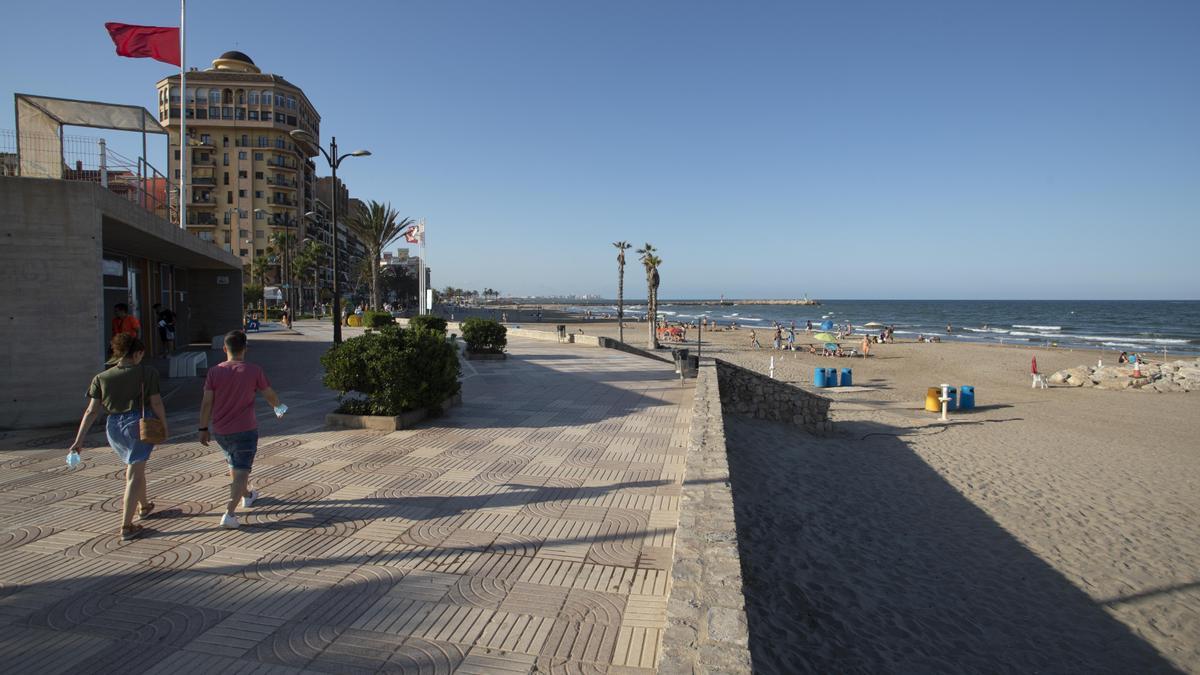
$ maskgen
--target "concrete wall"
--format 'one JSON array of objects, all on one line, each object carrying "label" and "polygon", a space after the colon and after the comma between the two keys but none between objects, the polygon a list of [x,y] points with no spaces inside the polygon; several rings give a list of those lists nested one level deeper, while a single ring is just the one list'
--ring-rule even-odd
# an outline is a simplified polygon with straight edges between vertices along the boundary
[{"label": "concrete wall", "polygon": [[[101,370],[103,337],[100,329],[102,316],[100,215],[89,192],[90,185],[51,180],[0,178],[0,320],[0,428],[20,428],[52,422],[78,421],[86,402],[85,395],[91,376]],[[28,182],[38,182],[38,190],[26,189]]]},{"label": "concrete wall", "polygon": [[832,432],[832,423],[829,417],[829,400],[794,386],[780,382],[758,373],[717,359],[716,370],[720,383],[720,399],[725,412],[790,424],[814,433]]},{"label": "concrete wall", "polygon": [[[0,177],[0,339],[0,429],[56,426],[79,422],[89,380],[103,368],[105,346],[109,335],[101,263],[103,252],[110,251],[155,264],[168,263],[185,272],[188,316],[186,320],[191,336],[204,331],[223,332],[240,325],[241,297],[241,261],[94,183],[18,177]],[[142,317],[144,334],[156,330],[147,310],[157,296],[142,296],[147,311]],[[230,284],[217,286],[215,277],[227,275]]]}]

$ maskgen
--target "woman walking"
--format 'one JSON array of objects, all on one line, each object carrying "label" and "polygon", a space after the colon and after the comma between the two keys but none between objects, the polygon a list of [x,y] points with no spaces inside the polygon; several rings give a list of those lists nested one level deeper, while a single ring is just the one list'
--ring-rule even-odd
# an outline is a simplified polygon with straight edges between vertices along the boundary
[{"label": "woman walking", "polygon": [[83,441],[95,419],[103,410],[108,415],[106,427],[108,443],[126,466],[126,481],[120,535],[123,541],[136,538],[144,528],[132,522],[136,511],[143,520],[154,510],[154,503],[147,500],[145,466],[154,444],[142,441],[141,427],[147,402],[161,425],[161,433],[154,434],[165,440],[167,433],[166,414],[160,394],[158,371],[141,365],[146,347],[137,337],[122,333],[112,337],[111,346],[114,358],[119,359],[115,365],[94,377],[86,395],[90,401],[69,452],[78,453],[83,447]]}]

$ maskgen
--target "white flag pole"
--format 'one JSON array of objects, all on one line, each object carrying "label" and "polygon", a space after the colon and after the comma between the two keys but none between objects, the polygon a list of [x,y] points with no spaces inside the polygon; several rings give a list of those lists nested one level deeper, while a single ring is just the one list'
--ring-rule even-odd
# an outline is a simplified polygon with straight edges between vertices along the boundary
[{"label": "white flag pole", "polygon": [[[180,174],[179,199],[180,229],[186,229],[186,206],[189,195],[187,195],[187,181],[189,161],[186,127],[187,98],[186,89],[186,0],[181,0],[180,35],[180,96],[181,100],[180,115]],[[168,97],[168,110],[170,106],[169,95]]]},{"label": "white flag pole", "polygon": [[426,287],[426,281],[427,277],[425,269],[427,264],[425,243],[426,239],[425,224],[425,219],[422,218],[419,225],[420,261],[419,271],[420,277],[420,288],[421,296],[420,301],[422,309],[422,314],[432,313],[432,304],[427,302],[428,289]]}]

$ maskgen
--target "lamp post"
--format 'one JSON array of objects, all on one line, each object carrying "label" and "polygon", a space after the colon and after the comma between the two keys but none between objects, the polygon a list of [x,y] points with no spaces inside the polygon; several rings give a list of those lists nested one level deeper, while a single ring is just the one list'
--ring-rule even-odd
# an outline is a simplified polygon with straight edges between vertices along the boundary
[{"label": "lamp post", "polygon": [[360,157],[372,154],[367,150],[358,150],[338,156],[336,137],[331,137],[329,150],[327,151],[319,145],[311,134],[301,129],[296,129],[289,132],[293,138],[317,149],[325,158],[330,167],[332,176],[332,199],[331,209],[332,213],[333,269],[334,282],[333,295],[333,312],[335,319],[333,340],[336,345],[342,341],[341,324],[341,313],[340,282],[337,253],[338,237],[338,203],[339,199],[337,177],[337,169],[341,162],[348,157]]}]

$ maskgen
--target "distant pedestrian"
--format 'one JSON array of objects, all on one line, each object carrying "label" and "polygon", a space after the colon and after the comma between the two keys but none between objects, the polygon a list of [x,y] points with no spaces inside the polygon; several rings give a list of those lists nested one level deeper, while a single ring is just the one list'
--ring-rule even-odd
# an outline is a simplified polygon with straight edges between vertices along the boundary
[{"label": "distant pedestrian", "polygon": [[141,325],[138,318],[129,314],[129,306],[125,303],[118,303],[113,306],[114,312],[114,317],[111,323],[111,337],[115,337],[119,334],[126,334],[136,338],[140,337]]},{"label": "distant pedestrian", "polygon": [[948,335],[952,333],[952,328],[951,324],[948,323],[946,327],[946,332]]},{"label": "distant pedestrian", "polygon": [[259,441],[258,427],[254,409],[256,395],[259,391],[275,410],[277,417],[281,417],[286,410],[281,404],[260,366],[246,362],[247,340],[245,333],[233,330],[224,337],[226,360],[207,372],[200,415],[199,440],[205,447],[214,438],[224,453],[231,472],[230,498],[220,522],[221,527],[231,529],[240,527],[235,512],[239,499],[245,509],[252,506],[259,494],[250,485],[250,476]]},{"label": "distant pedestrian", "polygon": [[111,348],[116,364],[94,377],[87,391],[88,404],[69,452],[78,454],[84,447],[84,439],[100,411],[107,412],[106,433],[109,444],[127,469],[120,534],[122,540],[132,540],[142,532],[142,526],[133,524],[135,512],[143,519],[153,511],[155,505],[147,499],[145,465],[155,445],[141,440],[141,425],[147,402],[161,425],[161,436],[165,439],[167,433],[167,419],[160,392],[158,370],[141,365],[146,349],[141,340],[126,333],[119,333],[111,339]]},{"label": "distant pedestrian", "polygon": [[174,351],[175,343],[175,325],[176,315],[174,311],[169,308],[163,307],[159,302],[152,305],[157,317],[157,325],[161,341],[167,353],[169,354]]},{"label": "distant pedestrian", "polygon": [[755,349],[761,349],[761,344],[757,338],[755,330],[751,328],[749,335],[752,347]]},{"label": "distant pedestrian", "polygon": [[806,334],[811,334],[813,329],[813,325],[811,320],[807,320],[806,323]]},{"label": "distant pedestrian", "polygon": [[789,329],[787,337],[787,348],[792,351],[795,351],[795,328],[794,321],[792,327]]},{"label": "distant pedestrian", "polygon": [[782,346],[782,330],[780,325],[776,324],[774,331],[773,338],[773,349],[777,351],[781,350]]}]

